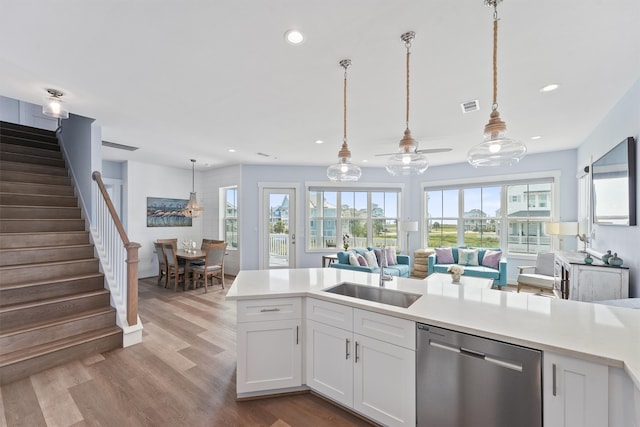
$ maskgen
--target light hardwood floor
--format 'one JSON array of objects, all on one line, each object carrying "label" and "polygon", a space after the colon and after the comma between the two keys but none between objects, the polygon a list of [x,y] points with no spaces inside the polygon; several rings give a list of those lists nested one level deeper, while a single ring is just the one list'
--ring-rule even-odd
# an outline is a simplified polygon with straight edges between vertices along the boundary
[{"label": "light hardwood floor", "polygon": [[120,427],[143,426],[361,426],[370,424],[313,395],[307,394],[240,402],[235,401],[235,371],[236,365],[235,342],[236,313],[235,302],[224,301],[226,292],[217,285],[205,295],[202,288],[177,293],[156,285],[156,278],[142,279],[139,285],[139,311],[144,327],[142,343],[125,349],[120,349],[54,368],[0,388],[0,426],[116,426]]}]

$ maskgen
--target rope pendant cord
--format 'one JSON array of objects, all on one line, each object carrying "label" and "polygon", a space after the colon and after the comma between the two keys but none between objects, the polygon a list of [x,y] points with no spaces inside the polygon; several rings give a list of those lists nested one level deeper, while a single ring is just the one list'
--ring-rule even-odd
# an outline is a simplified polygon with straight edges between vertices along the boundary
[{"label": "rope pendant cord", "polygon": [[343,98],[343,111],[344,109],[343,118],[343,140],[346,144],[347,138],[347,84],[347,72],[345,67],[344,79]]},{"label": "rope pendant cord", "polygon": [[407,50],[406,65],[406,95],[407,93],[406,100],[406,129],[409,129],[409,116],[410,110],[409,112],[410,104],[410,49],[410,43],[406,43]]},{"label": "rope pendant cord", "polygon": [[495,110],[497,109],[497,51],[498,29],[498,23],[497,8],[494,13],[493,32],[493,102],[492,109]]}]

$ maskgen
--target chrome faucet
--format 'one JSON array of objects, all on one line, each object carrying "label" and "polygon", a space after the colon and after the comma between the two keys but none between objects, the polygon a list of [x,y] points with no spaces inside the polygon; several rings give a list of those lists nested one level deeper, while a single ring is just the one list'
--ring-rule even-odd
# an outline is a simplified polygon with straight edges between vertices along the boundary
[{"label": "chrome faucet", "polygon": [[380,266],[379,285],[380,287],[384,287],[384,282],[392,280],[392,279],[391,275],[385,274],[383,268],[387,266],[387,262],[384,244],[379,251],[381,251],[380,262]]}]

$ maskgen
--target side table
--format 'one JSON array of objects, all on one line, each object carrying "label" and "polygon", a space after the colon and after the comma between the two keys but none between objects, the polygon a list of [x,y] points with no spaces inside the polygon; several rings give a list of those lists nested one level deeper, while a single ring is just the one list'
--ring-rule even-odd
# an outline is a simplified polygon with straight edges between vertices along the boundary
[{"label": "side table", "polygon": [[328,255],[323,255],[322,258],[322,267],[329,267],[333,262],[337,261],[337,254],[332,254]]}]

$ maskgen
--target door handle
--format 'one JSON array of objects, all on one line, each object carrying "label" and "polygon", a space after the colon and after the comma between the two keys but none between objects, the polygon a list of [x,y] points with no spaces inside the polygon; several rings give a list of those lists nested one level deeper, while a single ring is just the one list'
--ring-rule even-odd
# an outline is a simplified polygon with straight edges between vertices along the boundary
[{"label": "door handle", "polygon": [[295,244],[295,239],[296,237],[294,233],[292,234],[291,235],[291,243],[294,244]]},{"label": "door handle", "polygon": [[273,308],[269,309],[263,308],[265,309],[261,309],[260,312],[277,312],[281,310],[278,308]]},{"label": "door handle", "polygon": [[300,344],[299,343],[299,326],[296,326],[296,345]]},{"label": "door handle", "polygon": [[355,363],[357,363],[359,359],[358,352],[359,345],[357,341],[355,343]]},{"label": "door handle", "polygon": [[552,395],[555,396],[557,395],[557,373],[556,364],[552,364]]},{"label": "door handle", "polygon": [[350,341],[347,337],[346,340],[346,355],[345,359],[349,359],[350,355],[349,351],[350,345]]}]

